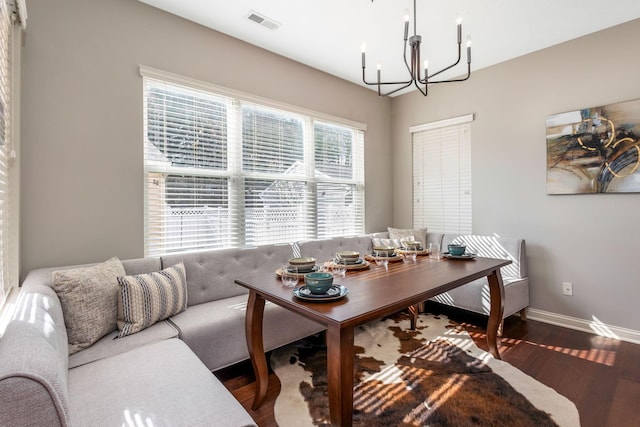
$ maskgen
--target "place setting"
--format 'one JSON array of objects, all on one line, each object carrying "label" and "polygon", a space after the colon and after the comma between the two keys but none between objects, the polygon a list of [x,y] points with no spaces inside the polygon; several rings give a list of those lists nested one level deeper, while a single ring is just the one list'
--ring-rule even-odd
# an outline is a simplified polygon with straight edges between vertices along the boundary
[{"label": "place setting", "polygon": [[404,259],[403,255],[399,253],[395,247],[391,246],[374,246],[372,254],[368,254],[365,256],[365,260],[375,262],[379,266],[386,266],[390,262],[398,262]]},{"label": "place setting", "polygon": [[305,275],[305,284],[298,287],[294,287],[293,294],[298,298],[305,301],[322,302],[338,300],[342,298],[348,294],[348,290],[345,286],[333,283],[334,277],[331,273],[325,272],[313,272]]},{"label": "place setting", "polygon": [[[368,267],[369,263],[360,259],[358,252],[339,252],[334,259],[322,265],[317,265],[315,258],[290,258],[288,264],[276,270],[276,274],[281,278],[282,283],[285,287],[292,288],[293,295],[302,300],[318,302],[333,301],[347,296],[348,290],[345,286],[333,283],[335,277],[345,277],[348,266],[358,265],[358,269]],[[304,285],[298,286],[300,281],[304,281]]]},{"label": "place setting", "polygon": [[443,252],[442,257],[446,259],[457,260],[471,260],[477,257],[475,253],[467,252],[466,246],[461,244],[450,244],[447,246],[448,252]]},{"label": "place setting", "polygon": [[334,259],[328,262],[327,266],[329,269],[342,268],[349,270],[357,270],[369,268],[370,264],[367,260],[362,258],[360,252],[354,251],[338,251]]}]

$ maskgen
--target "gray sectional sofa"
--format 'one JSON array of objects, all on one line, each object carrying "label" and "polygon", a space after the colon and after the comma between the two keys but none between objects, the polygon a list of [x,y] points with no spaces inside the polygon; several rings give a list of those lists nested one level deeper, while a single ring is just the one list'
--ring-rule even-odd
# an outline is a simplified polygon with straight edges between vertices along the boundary
[{"label": "gray sectional sofa", "polygon": [[[122,337],[116,329],[88,347],[69,355],[67,330],[61,304],[52,282],[52,272],[75,267],[46,268],[30,271],[22,285],[15,314],[0,341],[0,425],[93,426],[133,425],[182,426],[208,425],[225,426],[256,425],[251,417],[211,372],[249,358],[244,331],[247,291],[233,282],[237,279],[256,279],[272,274],[292,256],[292,245],[284,244],[249,248],[218,250],[121,261],[126,275],[139,275],[159,271],[182,262],[186,274],[187,308],[138,332]],[[273,304],[266,304],[264,316],[264,343],[267,351],[321,331],[321,325]],[[489,254],[478,246],[478,254],[496,257],[508,257],[517,263],[517,269],[505,269],[505,316],[528,305],[528,279],[511,281],[511,275],[526,275],[524,243],[499,240]],[[293,245],[293,253],[324,261],[340,250],[355,250],[368,254],[372,248],[372,237],[389,235],[388,233],[299,242]],[[474,282],[448,294],[445,302],[457,304],[463,308],[484,312],[484,284]],[[427,240],[444,243],[461,236],[428,234]],[[513,286],[517,293],[507,290]]]},{"label": "gray sectional sofa", "polygon": [[[211,372],[248,358],[244,329],[244,316],[247,297],[245,289],[233,284],[236,278],[271,274],[291,257],[291,245],[269,245],[258,248],[220,250],[122,261],[126,275],[150,273],[180,262],[184,263],[187,279],[188,309],[127,337],[118,337],[118,331],[111,332],[89,347],[69,356],[67,334],[61,304],[52,284],[52,272],[73,267],[37,269],[29,273],[22,284],[15,314],[0,341],[0,425],[79,426],[149,425],[158,426],[231,426],[256,425],[251,417]],[[269,350],[323,330],[318,324],[269,303],[265,309],[265,348]]]}]

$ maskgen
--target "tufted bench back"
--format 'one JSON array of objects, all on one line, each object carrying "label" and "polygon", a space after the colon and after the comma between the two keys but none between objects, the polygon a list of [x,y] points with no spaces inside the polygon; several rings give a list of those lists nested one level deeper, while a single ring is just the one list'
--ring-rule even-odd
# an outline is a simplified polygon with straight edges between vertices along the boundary
[{"label": "tufted bench back", "polygon": [[372,252],[372,243],[370,235],[359,235],[361,236],[343,237],[338,237],[326,239],[301,241],[297,243],[300,249],[300,253],[302,257],[312,257],[316,259],[317,263],[322,263],[334,257],[337,251],[357,251],[364,255]]},{"label": "tufted bench back", "polygon": [[162,257],[162,267],[166,268],[179,262],[184,262],[186,272],[188,299],[189,306],[222,299],[248,293],[247,289],[234,283],[235,279],[252,278],[258,278],[267,274],[274,274],[277,268],[287,263],[292,253],[290,244],[268,245],[251,248],[236,248],[166,255]]}]

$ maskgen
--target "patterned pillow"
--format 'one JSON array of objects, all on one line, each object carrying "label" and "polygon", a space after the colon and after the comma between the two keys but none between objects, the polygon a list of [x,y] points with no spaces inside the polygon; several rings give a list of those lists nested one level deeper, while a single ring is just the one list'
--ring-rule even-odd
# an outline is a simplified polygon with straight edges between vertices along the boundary
[{"label": "patterned pillow", "polygon": [[118,298],[118,305],[117,326],[120,331],[119,338],[141,331],[159,321],[181,312],[187,308],[187,297],[186,274],[183,262],[154,273],[119,277],[120,291]]},{"label": "patterned pillow", "polygon": [[426,245],[427,239],[427,228],[401,229],[388,227],[389,237],[392,239],[405,239],[413,235],[415,240],[421,242],[423,247]]},{"label": "patterned pillow", "polygon": [[119,259],[115,257],[94,266],[55,271],[52,274],[53,287],[59,298],[63,309],[63,313],[69,344],[68,349],[70,355],[88,347],[108,333],[116,329],[119,286],[118,285],[118,277],[126,274],[124,269]]},{"label": "patterned pillow", "polygon": [[[372,244],[374,248],[384,246],[390,246],[395,248],[399,248],[402,247],[402,242],[404,239],[390,239],[376,238],[372,238]],[[411,239],[407,239],[406,240],[413,240]]]}]

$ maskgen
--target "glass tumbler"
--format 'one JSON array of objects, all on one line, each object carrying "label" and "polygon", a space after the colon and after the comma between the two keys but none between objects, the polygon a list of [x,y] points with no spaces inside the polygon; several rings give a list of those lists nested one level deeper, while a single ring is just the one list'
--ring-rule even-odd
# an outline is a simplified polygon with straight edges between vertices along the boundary
[{"label": "glass tumbler", "polygon": [[284,265],[281,269],[281,280],[284,286],[293,288],[297,285],[299,280],[298,269],[297,267],[289,265]]},{"label": "glass tumbler", "polygon": [[440,253],[440,247],[438,243],[429,243],[429,258],[434,259],[440,259],[441,254]]}]

